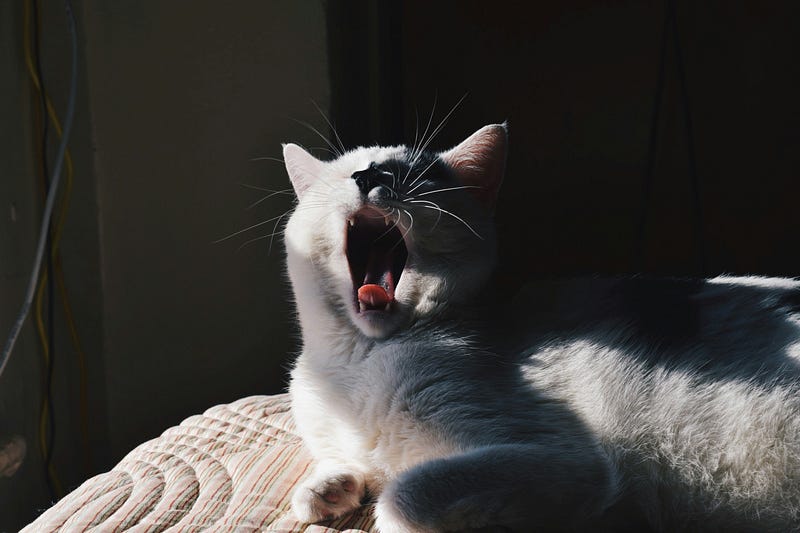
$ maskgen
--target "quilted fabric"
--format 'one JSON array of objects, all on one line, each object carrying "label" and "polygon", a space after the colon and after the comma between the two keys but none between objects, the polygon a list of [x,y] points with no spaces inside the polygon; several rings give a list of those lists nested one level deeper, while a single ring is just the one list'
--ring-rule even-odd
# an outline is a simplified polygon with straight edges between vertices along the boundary
[{"label": "quilted fabric", "polygon": [[112,470],[89,479],[26,527],[22,532],[149,532],[297,532],[320,533],[346,532],[353,533],[373,531],[370,506],[365,506],[347,517],[323,524],[305,525],[295,521],[289,509],[292,490],[311,471],[310,458],[294,431],[287,395],[249,397],[230,404],[213,407],[202,415],[194,416],[133,450]]}]

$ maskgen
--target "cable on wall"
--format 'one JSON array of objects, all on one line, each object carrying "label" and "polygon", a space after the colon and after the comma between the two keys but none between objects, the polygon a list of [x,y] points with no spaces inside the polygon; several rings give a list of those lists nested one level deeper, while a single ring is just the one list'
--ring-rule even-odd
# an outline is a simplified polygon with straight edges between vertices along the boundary
[{"label": "cable on wall", "polygon": [[[42,100],[57,132],[61,137],[58,147],[46,197],[37,247],[32,269],[24,300],[18,316],[0,355],[0,378],[4,373],[19,334],[28,316],[38,284],[43,282],[39,275],[44,261],[45,248],[48,243],[51,221],[65,159],[67,155],[67,145],[73,122],[77,89],[77,30],[70,0],[65,0],[65,9],[71,47],[71,65],[70,84],[67,108],[63,130],[58,123],[53,107],[42,88],[41,80],[36,74],[36,69],[30,51],[30,2],[25,3],[24,47],[27,65],[36,89],[42,93]],[[51,235],[51,247],[49,257],[51,261],[57,248],[57,239],[60,235],[66,208],[64,204],[57,225]],[[45,440],[44,452],[51,482],[57,483],[57,477],[51,463],[48,450],[52,448]],[[45,356],[49,358],[50,340],[42,344],[47,347]],[[69,175],[73,171],[70,157],[67,161]],[[48,407],[47,411],[52,411],[52,407]]]},{"label": "cable on wall", "polygon": [[[48,263],[50,267],[43,271],[36,294],[36,324],[46,363],[48,354],[45,350],[52,352],[54,337],[52,332],[46,333],[42,316],[43,289],[46,282],[50,288],[55,283],[62,306],[67,329],[77,361],[79,373],[79,391],[80,431],[82,443],[84,468],[87,474],[91,471],[91,451],[89,442],[88,381],[86,358],[79,337],[65,281],[59,243],[64,228],[72,191],[74,172],[70,150],[66,148],[64,154],[65,178],[64,189],[58,210],[57,220],[53,229]],[[38,64],[38,56],[30,50],[32,42],[37,48],[42,34],[39,8],[40,0],[25,0],[24,7],[23,47],[26,66],[34,89],[42,101],[57,137],[62,138],[62,129],[60,121],[45,87]],[[43,403],[40,425],[54,427],[54,420],[51,404]],[[42,146],[43,183],[47,194],[47,181],[45,149],[46,143]],[[42,135],[46,135],[48,121],[42,123]],[[31,24],[31,5],[37,13]],[[45,452],[52,450],[52,445],[47,448],[44,440]],[[31,27],[37,34],[31,37]],[[51,303],[49,308],[51,313],[55,306]],[[49,393],[50,387],[47,383],[45,389]],[[53,436],[52,432],[48,441],[52,442]],[[52,370],[53,360],[48,364]],[[43,423],[49,419],[49,424]]]},{"label": "cable on wall", "polygon": [[[43,459],[45,479],[51,498],[56,498],[60,493],[61,484],[52,461],[52,452],[56,434],[56,424],[52,391],[53,375],[55,364],[55,329],[53,276],[47,276],[53,269],[53,236],[54,230],[52,222],[48,227],[47,242],[47,255],[45,267],[40,278],[36,294],[35,311],[36,325],[39,336],[44,364],[44,374],[39,422],[39,447]],[[29,46],[24,49],[32,79],[38,80],[38,88],[36,98],[40,105],[36,107],[37,114],[35,122],[36,142],[43,195],[45,199],[50,187],[47,154],[49,130],[47,116],[47,92],[41,66],[41,9],[40,0],[35,0],[32,5],[34,24],[30,22],[30,10],[26,4],[25,23],[25,43]],[[47,321],[46,326],[42,311],[45,288],[47,293]],[[29,36],[31,26],[33,30],[33,37]],[[33,53],[29,50],[33,45]]]},{"label": "cable on wall", "polygon": [[693,126],[684,60],[678,29],[676,0],[664,0],[664,17],[661,41],[659,67],[652,114],[647,160],[642,192],[642,208],[638,223],[634,254],[634,269],[640,272],[644,270],[646,227],[648,222],[658,146],[658,138],[661,110],[665,83],[666,57],[668,41],[672,40],[680,90],[680,102],[682,107],[684,127],[687,146],[688,169],[691,192],[693,244],[694,273],[701,276],[706,274],[704,227],[704,220],[699,178],[697,171]]},{"label": "cable on wall", "polygon": [[[64,159],[66,173],[65,177],[64,190],[61,201],[59,211],[52,238],[52,246],[53,268],[56,285],[62,304],[69,335],[73,345],[78,362],[80,376],[80,389],[81,423],[85,446],[88,451],[88,393],[86,363],[85,355],[80,342],[64,277],[59,245],[64,226],[72,192],[74,172],[70,150],[66,147]],[[31,80],[35,90],[41,95],[46,108],[46,112],[58,137],[62,138],[62,129],[60,121],[53,105],[42,83],[31,52],[30,19],[31,0],[25,0],[24,50],[26,63]],[[88,471],[89,459],[87,454],[86,461]],[[47,127],[47,122],[43,122],[44,131]],[[37,27],[37,34],[41,34]],[[40,22],[37,18],[36,25]],[[38,5],[39,0],[34,5]]]},{"label": "cable on wall", "polygon": [[699,179],[697,171],[692,117],[683,55],[677,23],[676,0],[668,0],[667,7],[671,12],[670,17],[672,24],[674,49],[681,93],[681,98],[687,147],[688,168],[692,199],[693,256],[696,262],[695,269],[697,274],[703,277],[706,273],[704,218]]},{"label": "cable on wall", "polygon": [[4,371],[21,329],[28,315],[38,280],[44,254],[44,249],[47,239],[47,231],[53,211],[53,206],[60,181],[61,169],[64,159],[64,153],[72,125],[75,103],[77,44],[75,37],[75,29],[71,9],[68,8],[70,32],[72,36],[72,71],[67,113],[61,141],[59,145],[51,182],[52,186],[47,196],[37,247],[31,274],[22,306],[0,356],[0,377]]},{"label": "cable on wall", "polygon": [[665,12],[661,37],[659,63],[656,86],[656,90],[653,103],[646,168],[643,183],[640,217],[638,223],[634,254],[634,270],[640,272],[644,270],[645,264],[645,251],[646,229],[649,220],[650,202],[654,180],[660,118],[665,83],[666,55],[670,23],[669,14],[665,6]]},{"label": "cable on wall", "polygon": [[[88,402],[88,384],[86,358],[78,334],[65,281],[59,246],[73,187],[73,166],[70,152],[68,147],[65,151],[65,165],[66,171],[64,188],[59,207],[59,212],[53,233],[51,253],[48,263],[52,266],[43,272],[37,292],[36,311],[36,322],[45,357],[47,356],[46,350],[50,350],[50,369],[47,377],[52,378],[54,336],[52,330],[52,318],[50,322],[49,339],[44,330],[42,314],[42,292],[46,281],[51,295],[53,281],[56,285],[63,309],[65,321],[78,365],[79,375],[79,392],[80,430],[85,471],[91,472],[91,452],[89,443]],[[26,0],[25,33],[25,58],[32,84],[46,105],[47,112],[56,134],[60,137],[62,132],[59,119],[45,88],[38,62],[34,62],[30,52],[30,8],[31,0]],[[49,438],[41,442],[48,467],[52,459],[55,419],[51,403],[43,402],[40,424],[40,439],[46,432],[46,428],[50,428]],[[40,18],[36,17],[34,28],[37,31],[32,43],[39,45],[37,39],[42,33],[40,29]],[[45,388],[49,398],[51,385],[47,383]],[[52,302],[49,308],[51,314],[55,310]],[[39,0],[33,3],[34,8],[38,8]],[[42,160],[44,167],[47,159]],[[43,130],[48,125],[45,121]],[[46,181],[46,173],[42,180]]]}]

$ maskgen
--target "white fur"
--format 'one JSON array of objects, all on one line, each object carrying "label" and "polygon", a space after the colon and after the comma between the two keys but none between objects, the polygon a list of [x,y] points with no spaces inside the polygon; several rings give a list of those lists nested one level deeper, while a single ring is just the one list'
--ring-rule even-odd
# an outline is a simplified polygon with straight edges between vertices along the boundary
[{"label": "white fur", "polygon": [[529,347],[520,354],[498,348],[509,339],[497,338],[497,349],[460,317],[469,313],[494,264],[494,244],[488,212],[465,190],[441,199],[441,206],[462,216],[482,238],[478,238],[456,219],[423,209],[413,210],[414,226],[401,217],[397,225],[407,233],[408,262],[395,291],[397,311],[376,321],[365,320],[351,305],[353,290],[344,249],[347,221],[365,202],[350,175],[375,163],[412,156],[412,148],[359,148],[329,163],[319,162],[292,144],[283,153],[300,201],[285,230],[288,264],[303,336],[303,350],[293,369],[290,390],[297,428],[319,465],[293,496],[292,505],[299,519],[312,522],[343,514],[357,506],[366,494],[377,497],[377,526],[385,533],[455,530],[503,525],[514,529],[614,527],[613,506],[631,502],[654,528],[667,530],[687,528],[781,530],[800,527],[800,349],[800,321],[795,311],[781,307],[785,295],[800,292],[800,282],[782,279],[719,277],[686,294],[686,310],[694,317],[686,332],[672,330],[666,343],[659,341],[659,321],[650,341],[629,321],[659,314],[658,301],[627,314],[618,281],[573,282],[532,287],[523,295],[516,314]]}]

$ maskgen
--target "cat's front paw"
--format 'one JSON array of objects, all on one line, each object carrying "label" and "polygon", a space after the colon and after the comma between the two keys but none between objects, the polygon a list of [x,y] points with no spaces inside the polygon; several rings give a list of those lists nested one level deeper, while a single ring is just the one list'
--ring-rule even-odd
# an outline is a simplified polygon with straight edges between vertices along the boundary
[{"label": "cat's front paw", "polygon": [[312,523],[337,518],[359,507],[365,495],[365,480],[362,474],[342,469],[318,469],[315,473],[295,490],[292,499],[292,508],[295,515],[299,520],[305,523]]}]

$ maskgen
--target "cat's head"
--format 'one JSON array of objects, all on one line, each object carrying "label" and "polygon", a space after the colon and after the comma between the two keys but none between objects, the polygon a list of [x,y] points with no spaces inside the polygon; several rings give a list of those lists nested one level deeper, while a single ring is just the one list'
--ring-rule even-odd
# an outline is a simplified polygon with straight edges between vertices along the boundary
[{"label": "cat's head", "polygon": [[369,338],[384,338],[447,307],[467,303],[485,283],[494,266],[495,246],[492,212],[505,167],[507,147],[506,124],[485,126],[455,147],[442,153],[429,153],[418,146],[374,147],[358,148],[324,163],[293,143],[283,146],[286,167],[299,201],[287,225],[285,236],[289,269],[303,328],[355,328]]}]

